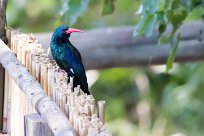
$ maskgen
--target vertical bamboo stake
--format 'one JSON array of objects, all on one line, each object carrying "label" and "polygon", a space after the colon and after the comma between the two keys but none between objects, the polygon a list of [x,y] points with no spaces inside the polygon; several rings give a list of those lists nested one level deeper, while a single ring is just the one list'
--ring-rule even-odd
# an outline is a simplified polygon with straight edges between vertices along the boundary
[{"label": "vertical bamboo stake", "polygon": [[30,71],[29,66],[29,59],[30,55],[29,57],[30,53],[28,48],[26,51],[26,55],[25,53],[26,57],[26,61],[25,64],[26,68]]},{"label": "vertical bamboo stake", "polygon": [[8,97],[9,83],[9,76],[7,71],[5,71],[4,87],[4,102],[3,117],[3,130],[2,130],[5,134],[7,132],[8,122],[7,118],[8,120]]},{"label": "vertical bamboo stake", "polygon": [[36,74],[35,72],[36,78],[40,83],[41,79],[41,69],[40,71],[41,67],[41,64],[40,63],[36,61],[35,66],[35,70]]},{"label": "vertical bamboo stake", "polygon": [[31,51],[29,51],[28,56],[28,68],[31,74],[32,74],[32,58],[34,58],[34,56]]},{"label": "vertical bamboo stake", "polygon": [[15,97],[16,99],[14,89],[15,89],[15,85],[13,80],[11,78],[10,81],[10,89],[9,90],[11,91],[9,91],[11,95],[11,100],[10,98],[11,102],[11,107],[10,114],[11,112],[10,118],[11,116],[11,121],[9,121],[13,123],[11,123],[11,127],[10,130],[13,130],[11,132],[11,136],[15,136],[15,126],[16,120],[15,122],[16,114],[15,107],[16,109],[15,101]]},{"label": "vertical bamboo stake", "polygon": [[[34,55],[32,51],[36,51],[34,50],[29,50],[27,56],[28,61],[27,59],[28,70],[29,70],[32,75],[34,72],[32,69],[32,67],[34,68],[34,66],[33,67],[32,65],[32,58],[34,58]],[[28,103],[28,110],[27,108],[28,113],[32,113],[33,110],[31,109],[33,108],[31,104],[32,103]]]},{"label": "vertical bamboo stake", "polygon": [[42,64],[40,68],[41,73],[40,77],[41,75],[40,79],[40,83],[44,91],[45,91],[43,87],[44,87],[44,71],[45,73],[44,69],[44,65],[45,64],[41,63]]},{"label": "vertical bamboo stake", "polygon": [[43,66],[43,71],[44,81],[43,88],[47,95],[48,95],[48,72],[47,61]]},{"label": "vertical bamboo stake", "polygon": [[[8,98],[7,103],[8,101],[7,110],[8,110],[7,117],[8,115],[7,122],[7,133],[10,133],[11,129],[11,91],[10,86],[11,88],[11,81],[10,83],[11,80],[9,75],[8,78],[9,85],[8,90]],[[8,75],[8,72],[7,73]]]},{"label": "vertical bamboo stake", "polygon": [[[11,88],[9,89],[11,89],[10,93],[11,91],[11,123],[12,121],[11,126],[11,131],[12,129],[11,134],[11,135],[15,135],[17,134],[16,129],[16,125],[17,121],[16,116],[18,116],[17,113],[17,107],[18,105],[16,100],[18,96],[17,91],[16,92],[17,88],[13,80],[12,79],[10,80],[11,86],[10,84]],[[14,46],[14,51],[16,54],[17,50],[17,46],[18,40],[16,39],[14,39],[14,43],[13,48]]]},{"label": "vertical bamboo stake", "polygon": [[62,110],[65,114],[66,110],[65,112],[65,106],[67,99],[66,93],[65,95],[63,92],[62,105]]},{"label": "vertical bamboo stake", "polygon": [[52,99],[53,97],[53,92],[54,78],[54,69],[53,71],[52,66],[49,66],[48,71],[48,97],[49,95]]},{"label": "vertical bamboo stake", "polygon": [[58,98],[59,101],[59,106],[61,110],[62,108],[62,94],[61,89],[58,93],[59,97],[58,95],[59,99]]},{"label": "vertical bamboo stake", "polygon": [[24,118],[23,118],[25,114],[26,108],[26,103],[27,105],[25,95],[20,89],[21,88],[18,88],[18,92],[19,96],[18,100],[19,102],[18,112],[19,112],[18,120],[18,124],[16,124],[18,127],[19,135],[24,136],[24,130],[21,128],[24,128]]},{"label": "vertical bamboo stake", "polygon": [[17,48],[17,57],[22,63],[22,42],[18,41],[17,46],[16,44]]},{"label": "vertical bamboo stake", "polygon": [[[29,51],[30,47],[29,48],[30,44],[26,43],[28,42],[26,40],[25,42],[22,49],[22,63],[26,66],[27,70],[29,67],[29,53],[30,55]],[[25,104],[23,112],[23,116],[29,113],[30,112],[30,108],[32,108],[32,106],[30,105],[28,100],[24,94],[23,95],[23,99],[24,99],[23,103],[25,103]],[[36,66],[36,73],[38,80],[39,78],[39,73],[37,72],[39,72],[37,68],[38,67],[38,63]]]},{"label": "vertical bamboo stake", "polygon": [[31,69],[31,73],[34,78],[37,76],[35,76],[36,70],[35,72],[36,68],[35,70],[36,66],[35,67],[36,63],[35,60],[32,60],[31,63],[32,68]]},{"label": "vertical bamboo stake", "polygon": [[22,64],[26,65],[26,54],[27,50],[25,45],[23,45],[22,48],[22,55],[21,53],[22,59]]},{"label": "vertical bamboo stake", "polygon": [[[25,104],[24,106],[25,102],[25,97],[23,93],[23,91],[22,93],[19,87],[15,87],[18,89],[14,91],[18,92],[17,93],[17,97],[16,101],[18,109],[17,107],[16,111],[17,109],[17,122],[16,127],[17,135],[24,135],[23,132],[24,131],[20,128],[23,128],[23,115]],[[23,52],[23,48],[24,44],[23,45],[23,40],[18,39],[20,40],[17,43],[17,50],[18,48],[17,56],[21,62],[22,64],[23,59],[23,55],[22,57]]]},{"label": "vertical bamboo stake", "polygon": [[[22,62],[29,71],[29,59],[28,61],[29,57],[28,59],[29,53],[29,48],[27,43],[26,42],[22,49]],[[24,101],[25,105],[24,109],[23,113],[24,111],[24,114],[28,114],[29,112],[29,102],[25,95],[24,96]]]},{"label": "vertical bamboo stake", "polygon": [[91,99],[90,100],[90,106],[91,114],[92,116],[95,112],[95,99],[93,98]]},{"label": "vertical bamboo stake", "polygon": [[100,121],[104,124],[105,120],[105,101],[98,101],[98,117]]},{"label": "vertical bamboo stake", "polygon": [[14,39],[13,49],[15,50],[13,50],[16,54],[17,56],[18,54],[17,55],[18,50],[17,46],[18,40],[17,39],[18,38]]}]

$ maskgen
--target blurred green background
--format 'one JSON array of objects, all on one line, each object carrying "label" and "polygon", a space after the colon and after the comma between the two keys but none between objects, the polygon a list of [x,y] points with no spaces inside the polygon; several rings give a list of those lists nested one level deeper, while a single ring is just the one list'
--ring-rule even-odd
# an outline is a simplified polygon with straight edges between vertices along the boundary
[{"label": "blurred green background", "polygon": [[[102,70],[101,71],[98,79],[91,88],[95,98],[98,100],[103,99],[106,101],[106,125],[113,135],[114,136],[164,136],[168,135],[181,136],[202,136],[204,132],[204,76],[202,75],[204,70],[204,62],[195,62],[197,63],[183,64],[175,64],[174,67],[169,74],[165,73],[165,66],[134,67],[132,68],[117,68]],[[67,20],[61,16],[63,11],[63,1],[51,0],[9,0],[7,12],[7,21],[9,26],[27,33],[44,32],[52,31],[57,26],[61,24],[67,24]],[[92,29],[100,27],[118,26],[125,25],[135,25],[140,17],[135,17],[135,14],[141,1],[137,0],[117,0],[115,3],[115,10],[113,14],[105,16],[102,15],[102,12],[104,0],[90,0],[90,1],[87,11],[82,10],[82,14],[76,22],[71,26],[73,27],[85,29]],[[198,19],[204,12],[203,8],[196,8],[192,13],[185,21],[190,21]]]}]

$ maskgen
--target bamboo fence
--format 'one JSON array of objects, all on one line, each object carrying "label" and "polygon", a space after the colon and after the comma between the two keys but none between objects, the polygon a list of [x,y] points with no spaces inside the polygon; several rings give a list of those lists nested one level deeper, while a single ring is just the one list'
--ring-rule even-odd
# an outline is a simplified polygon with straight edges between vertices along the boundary
[{"label": "bamboo fence", "polygon": [[[69,121],[77,136],[110,136],[111,134],[104,125],[104,113],[105,101],[98,101],[98,110],[96,110],[96,103],[94,97],[91,95],[84,94],[79,87],[81,86],[73,87],[73,78],[70,78],[70,82],[68,84],[68,76],[66,72],[58,67],[55,62],[51,62],[48,57],[41,45],[35,37],[31,34],[29,35],[11,31],[10,35],[11,39],[9,44],[11,49],[16,55],[20,61],[29,71],[32,75],[40,84],[45,94],[51,98],[61,110]],[[25,131],[24,116],[28,114],[38,112],[42,117],[42,113],[44,113],[47,120],[48,126],[53,130],[52,128],[57,125],[58,119],[53,116],[53,118],[46,115],[47,111],[43,111],[43,106],[40,107],[35,105],[41,105],[37,102],[31,102],[29,98],[26,96],[26,92],[22,91],[10,76],[10,74],[6,71],[5,75],[4,108],[4,115],[3,130],[9,132],[13,136],[21,136],[25,135]],[[34,89],[31,86],[30,90]],[[57,127],[63,127],[62,125]],[[55,134],[57,132],[52,132]],[[95,112],[98,111],[98,114]]]}]

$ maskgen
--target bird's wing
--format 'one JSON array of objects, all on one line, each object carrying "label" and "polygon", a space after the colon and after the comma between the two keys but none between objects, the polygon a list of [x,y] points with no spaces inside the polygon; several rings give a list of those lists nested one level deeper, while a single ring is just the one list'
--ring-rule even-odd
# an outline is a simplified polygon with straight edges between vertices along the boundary
[{"label": "bird's wing", "polygon": [[72,52],[74,52],[77,57],[80,61],[82,61],[80,52],[73,46],[70,47],[70,48]]},{"label": "bird's wing", "polygon": [[[70,69],[70,68],[71,67],[73,71],[75,76],[77,76],[77,77],[80,81],[82,86],[83,86],[84,89],[88,90],[87,78],[86,76],[84,67],[81,61],[82,60],[79,60],[77,56],[73,53],[69,47],[67,47],[64,51],[63,60],[62,59],[63,66],[65,67],[66,71],[67,70],[71,70]],[[68,69],[66,69],[68,67],[69,69]]]}]

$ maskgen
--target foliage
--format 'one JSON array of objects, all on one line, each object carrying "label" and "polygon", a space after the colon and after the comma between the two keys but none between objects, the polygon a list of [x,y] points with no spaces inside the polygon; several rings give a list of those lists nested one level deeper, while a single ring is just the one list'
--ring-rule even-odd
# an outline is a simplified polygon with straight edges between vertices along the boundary
[{"label": "foliage", "polygon": [[[158,33],[159,31],[158,40],[158,45],[163,45],[170,44],[172,48],[172,50],[170,54],[166,64],[167,72],[171,69],[175,58],[177,46],[178,46],[179,42],[175,42],[176,37],[178,37],[177,31],[184,21],[192,11],[193,10],[199,7],[203,7],[204,3],[203,0],[142,0],[141,4],[137,12],[136,11],[136,15],[141,14],[141,18],[134,30],[134,36],[141,37],[139,36],[143,36],[150,37],[151,36],[156,25],[158,25]],[[79,16],[85,11],[86,11],[88,6],[89,0],[64,0],[62,9],[61,14],[62,15],[64,20],[71,25],[73,25],[76,21]],[[103,8],[102,13],[104,15],[112,14],[114,12],[115,6],[115,0],[104,0]],[[172,28],[171,32],[167,32],[167,26],[170,24]]]},{"label": "foliage", "polygon": [[[96,95],[96,99],[99,100],[103,97],[108,104],[107,107],[107,112],[111,113],[109,114],[108,115],[107,120],[112,120],[112,119],[121,117],[127,114],[127,113],[123,112],[125,111],[124,107],[129,108],[131,108],[135,103],[138,99],[138,95],[136,91],[137,89],[134,85],[133,78],[134,80],[135,70],[133,69],[124,69],[120,68],[122,69],[114,69],[101,71],[101,75],[98,81],[99,82],[96,82],[92,88],[94,95],[95,97]],[[130,91],[132,95],[130,96],[129,97]],[[130,73],[132,76],[131,78],[129,75]],[[124,106],[124,102],[125,100],[125,104]],[[120,86],[117,85],[120,84]],[[119,95],[120,97],[120,98],[118,97]],[[106,84],[105,86],[103,85]],[[98,90],[103,90],[101,91]]]},{"label": "foliage", "polygon": [[58,8],[60,5],[58,1],[52,0],[28,0],[30,1],[20,0],[16,1],[14,0],[10,0],[8,1],[7,18],[8,26],[12,27],[16,29],[20,29],[21,31],[34,32],[38,32],[43,30],[44,32],[49,31],[51,30],[49,29],[53,29],[52,26],[54,23],[53,19],[55,16],[56,13],[58,13]]},{"label": "foliage", "polygon": [[[141,7],[142,7],[142,12],[141,19],[137,25],[136,24],[135,33],[134,33],[137,37],[138,35],[143,36],[147,36],[147,37],[151,36],[155,25],[157,24],[158,26],[159,37],[158,42],[159,45],[168,44],[170,44],[172,48],[172,52],[169,57],[167,63],[167,71],[171,69],[172,68],[172,64],[174,60],[176,54],[176,50],[178,45],[178,42],[174,42],[175,37],[178,37],[178,33],[177,35],[176,33],[178,29],[182,24],[186,18],[194,9],[200,7],[198,6],[203,7],[204,3],[202,0],[150,0],[152,1],[147,0],[143,0]],[[172,27],[172,29],[169,35],[166,35],[167,27],[169,23]]]},{"label": "foliage", "polygon": [[105,0],[104,3],[103,10],[102,14],[105,15],[112,14],[114,11],[115,6],[114,5],[114,1],[116,0]]},{"label": "foliage", "polygon": [[68,23],[69,25],[73,25],[76,21],[78,17],[82,15],[82,13],[83,13],[87,10],[89,2],[89,0],[63,0],[63,4],[62,8],[60,12],[60,14],[65,23]]},{"label": "foliage", "polygon": [[[114,135],[121,136],[125,134],[131,136],[136,135],[141,136],[174,135],[172,134],[189,135],[194,135],[201,136],[204,132],[203,119],[204,110],[203,106],[204,102],[204,83],[203,85],[204,77],[202,75],[204,64],[186,64],[184,65],[176,65],[171,74],[164,73],[165,69],[158,71],[159,67],[151,68],[120,69],[114,69],[102,71],[100,78],[91,89],[98,100],[102,98],[106,100],[106,119],[107,123]],[[141,110],[139,107],[143,102],[151,108],[147,111],[144,105]],[[144,91],[138,84],[132,81],[140,81],[145,88]],[[126,115],[129,121],[122,119]],[[148,80],[144,81],[144,76]],[[140,116],[139,112],[143,113]]]},{"label": "foliage", "polygon": [[[166,71],[169,72],[167,71],[173,67],[173,65],[172,67],[175,58],[177,49],[179,44],[180,36],[180,35],[179,33],[174,41],[173,40],[172,38],[171,45],[173,45],[173,47],[169,56],[166,64],[167,64],[166,68],[167,66]],[[172,43],[173,42],[175,43]]]},{"label": "foliage", "polygon": [[[168,119],[167,124],[169,128],[174,128],[176,125],[180,127],[177,131],[181,132],[185,135],[201,135],[204,131],[199,127],[203,128],[202,123],[204,119],[202,115],[204,111],[203,106],[204,101],[203,96],[204,98],[203,91],[203,78],[200,74],[204,65],[202,64],[188,64],[186,65],[177,65],[171,75],[167,74],[157,74],[155,75],[153,71],[148,71],[148,76],[150,80],[150,85],[152,89],[152,95],[156,97],[150,97],[154,100],[156,100],[159,112],[156,113],[158,117],[159,114]],[[159,95],[155,92],[160,92]]]}]

